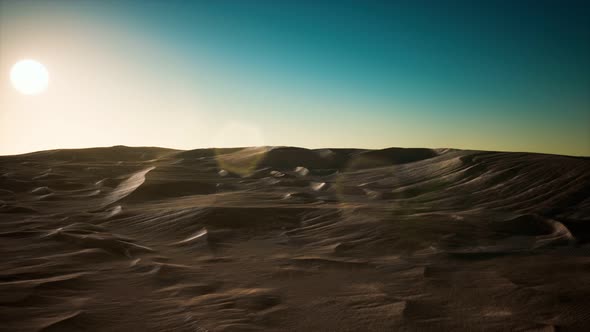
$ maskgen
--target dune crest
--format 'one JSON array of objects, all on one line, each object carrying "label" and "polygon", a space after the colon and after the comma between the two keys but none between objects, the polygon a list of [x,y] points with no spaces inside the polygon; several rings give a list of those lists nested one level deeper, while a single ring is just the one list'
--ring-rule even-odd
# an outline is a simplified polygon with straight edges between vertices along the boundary
[{"label": "dune crest", "polygon": [[129,195],[145,182],[145,178],[146,174],[156,168],[153,166],[145,169],[132,174],[127,179],[122,182],[110,193],[105,197],[103,204],[105,206],[112,204],[124,198]]}]

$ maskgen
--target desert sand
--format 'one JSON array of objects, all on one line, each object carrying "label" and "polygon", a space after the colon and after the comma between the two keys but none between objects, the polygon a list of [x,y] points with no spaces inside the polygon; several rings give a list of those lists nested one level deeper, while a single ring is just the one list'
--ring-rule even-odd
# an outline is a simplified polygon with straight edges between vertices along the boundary
[{"label": "desert sand", "polygon": [[0,331],[470,331],[589,331],[590,319],[590,159],[555,155],[439,149],[308,149],[285,147],[179,150],[117,146],[108,148],[46,151],[0,158]]}]

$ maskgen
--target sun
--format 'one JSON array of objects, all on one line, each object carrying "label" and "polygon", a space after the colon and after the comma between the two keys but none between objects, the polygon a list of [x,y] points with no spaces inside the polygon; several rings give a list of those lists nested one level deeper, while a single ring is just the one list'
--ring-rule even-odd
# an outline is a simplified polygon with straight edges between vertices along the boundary
[{"label": "sun", "polygon": [[16,90],[25,95],[33,95],[41,93],[46,90],[49,82],[49,74],[45,66],[36,60],[28,59],[18,61],[18,62],[13,65],[10,73],[10,77],[12,84]]}]

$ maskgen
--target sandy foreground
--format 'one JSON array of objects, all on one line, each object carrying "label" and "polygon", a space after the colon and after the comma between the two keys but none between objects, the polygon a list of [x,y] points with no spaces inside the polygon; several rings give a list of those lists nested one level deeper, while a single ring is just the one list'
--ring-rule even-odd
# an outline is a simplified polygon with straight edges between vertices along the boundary
[{"label": "sandy foreground", "polygon": [[46,151],[23,155],[0,157],[0,331],[473,331],[590,331],[590,159],[541,154],[392,148],[386,150],[269,148],[179,150],[121,147]]}]

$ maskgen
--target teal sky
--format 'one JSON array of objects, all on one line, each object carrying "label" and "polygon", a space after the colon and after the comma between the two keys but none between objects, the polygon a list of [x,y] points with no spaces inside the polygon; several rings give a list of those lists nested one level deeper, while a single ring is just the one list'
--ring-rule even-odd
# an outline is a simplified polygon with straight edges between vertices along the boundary
[{"label": "teal sky", "polygon": [[[187,149],[212,146],[287,145],[310,147],[447,147],[475,149],[542,152],[590,156],[590,2],[582,1],[190,1],[0,1],[0,155],[52,148],[125,145],[154,145]],[[43,63],[51,74],[48,90],[36,96],[21,96],[9,83],[10,66],[27,57]]]}]

